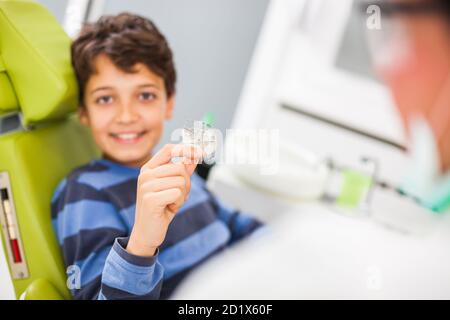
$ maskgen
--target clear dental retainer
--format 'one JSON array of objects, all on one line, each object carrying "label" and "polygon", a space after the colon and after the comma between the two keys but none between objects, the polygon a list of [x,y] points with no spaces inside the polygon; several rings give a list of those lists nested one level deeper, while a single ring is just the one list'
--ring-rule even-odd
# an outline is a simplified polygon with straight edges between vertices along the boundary
[{"label": "clear dental retainer", "polygon": [[195,120],[187,120],[184,125],[182,132],[182,144],[187,145],[194,146],[202,151],[202,158],[200,159],[200,163],[212,164],[215,160],[215,158],[217,147],[217,143],[216,130],[207,124],[203,121]]}]

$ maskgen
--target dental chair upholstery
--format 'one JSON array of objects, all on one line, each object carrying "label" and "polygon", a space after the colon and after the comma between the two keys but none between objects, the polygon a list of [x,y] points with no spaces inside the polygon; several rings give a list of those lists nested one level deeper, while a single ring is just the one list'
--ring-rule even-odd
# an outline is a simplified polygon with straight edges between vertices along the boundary
[{"label": "dental chair upholstery", "polygon": [[[42,299],[71,298],[66,285],[66,274],[62,257],[52,226],[50,207],[52,196],[57,183],[74,168],[100,155],[88,130],[80,125],[74,112],[77,107],[77,85],[70,62],[70,40],[54,17],[42,6],[30,0],[0,0],[0,173],[8,173],[12,203],[15,209],[18,230],[28,275],[13,279],[16,298]],[[5,228],[0,228],[2,248],[6,252],[8,243]],[[7,255],[10,271],[13,263],[11,256]]]}]

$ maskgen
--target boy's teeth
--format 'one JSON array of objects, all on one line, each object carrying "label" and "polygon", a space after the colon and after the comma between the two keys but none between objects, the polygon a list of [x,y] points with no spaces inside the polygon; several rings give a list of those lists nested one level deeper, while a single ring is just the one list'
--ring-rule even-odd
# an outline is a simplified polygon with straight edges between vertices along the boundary
[{"label": "boy's teeth", "polygon": [[129,133],[127,134],[119,134],[117,135],[120,139],[129,140],[133,139],[138,137],[138,134],[136,133]]}]

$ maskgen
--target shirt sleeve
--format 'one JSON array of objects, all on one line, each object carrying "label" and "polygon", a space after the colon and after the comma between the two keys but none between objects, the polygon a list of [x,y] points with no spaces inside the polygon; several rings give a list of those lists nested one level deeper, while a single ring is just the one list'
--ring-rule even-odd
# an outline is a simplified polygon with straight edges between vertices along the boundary
[{"label": "shirt sleeve", "polygon": [[216,197],[212,196],[215,203],[216,210],[219,219],[225,223],[230,231],[231,235],[228,245],[232,245],[246,237],[247,237],[253,234],[258,230],[261,230],[263,226],[262,222],[252,217],[248,214],[241,212],[228,206]]},{"label": "shirt sleeve", "polygon": [[257,219],[252,217],[250,214],[244,213],[227,205],[217,197],[213,193],[207,189],[206,185],[203,179],[196,175],[192,175],[195,182],[201,184],[202,188],[208,193],[213,206],[214,206],[218,219],[225,223],[230,231],[231,235],[228,245],[232,245],[244,238],[252,234],[257,230],[259,231],[263,229],[264,224]]},{"label": "shirt sleeve", "polygon": [[158,259],[158,252],[152,257],[142,257],[133,255],[125,250],[128,240],[127,236],[122,238],[116,238],[113,246],[106,260],[102,278],[101,289],[98,298],[103,300],[108,299],[121,299],[148,300],[159,299],[163,278],[163,268]]},{"label": "shirt sleeve", "polygon": [[133,255],[125,250],[128,240],[128,233],[126,225],[119,212],[101,191],[85,186],[81,186],[75,182],[66,184],[63,190],[59,190],[58,197],[52,203],[52,214],[54,228],[61,248],[68,273],[67,285],[75,299],[159,299],[164,270],[162,266],[158,261],[158,252],[152,257],[142,257]]}]

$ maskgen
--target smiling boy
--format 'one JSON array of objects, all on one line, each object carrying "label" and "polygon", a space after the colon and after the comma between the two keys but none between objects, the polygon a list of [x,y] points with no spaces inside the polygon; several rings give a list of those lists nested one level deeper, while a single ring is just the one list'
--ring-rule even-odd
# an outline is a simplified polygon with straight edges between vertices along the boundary
[{"label": "smiling boy", "polygon": [[85,26],[72,45],[72,60],[80,90],[80,122],[90,128],[94,139],[102,153],[102,157],[73,170],[57,187],[52,200],[52,219],[66,266],[78,266],[81,277],[81,288],[70,288],[75,299],[166,299],[190,271],[211,256],[255,231],[261,224],[257,221],[225,206],[207,190],[202,179],[194,173],[195,164],[172,163],[171,157],[192,154],[191,160],[198,161],[198,154],[187,147],[166,145],[158,153],[152,153],[163,132],[164,121],[171,118],[174,106],[176,74],[171,51],[165,38],[150,20],[124,12],[116,16],[104,16],[97,23]]}]

